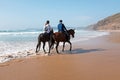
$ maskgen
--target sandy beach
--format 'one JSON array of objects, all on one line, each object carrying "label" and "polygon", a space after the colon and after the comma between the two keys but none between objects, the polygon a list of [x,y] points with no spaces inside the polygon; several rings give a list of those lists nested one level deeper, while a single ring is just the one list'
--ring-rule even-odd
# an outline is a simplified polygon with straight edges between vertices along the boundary
[{"label": "sandy beach", "polygon": [[57,54],[53,49],[51,56],[39,56],[39,55],[32,57],[20,59],[13,60],[5,63],[0,64],[0,80],[120,80],[120,32],[111,32],[111,34],[109,35],[96,38],[90,40],[73,43],[73,48],[71,52],[68,50],[69,46],[70,45],[66,45],[65,52],[61,54]]}]

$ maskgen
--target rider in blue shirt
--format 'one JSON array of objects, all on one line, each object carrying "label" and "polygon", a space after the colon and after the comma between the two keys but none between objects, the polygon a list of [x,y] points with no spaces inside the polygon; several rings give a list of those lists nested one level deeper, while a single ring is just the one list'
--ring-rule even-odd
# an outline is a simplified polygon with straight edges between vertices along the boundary
[{"label": "rider in blue shirt", "polygon": [[62,24],[62,20],[60,20],[58,26],[58,32],[66,32],[67,30],[63,23]]},{"label": "rider in blue shirt", "polygon": [[67,41],[69,39],[69,35],[65,26],[62,22],[62,20],[60,20],[58,26],[58,32],[61,32],[65,34],[66,36]]}]

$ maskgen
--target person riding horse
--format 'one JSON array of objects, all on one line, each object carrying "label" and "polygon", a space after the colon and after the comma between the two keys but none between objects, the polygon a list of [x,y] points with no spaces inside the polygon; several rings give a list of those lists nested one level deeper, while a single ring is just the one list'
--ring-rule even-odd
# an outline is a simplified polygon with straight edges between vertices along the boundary
[{"label": "person riding horse", "polygon": [[53,41],[51,37],[52,37],[53,32],[54,32],[49,23],[49,20],[47,20],[44,27],[44,33],[39,34],[38,38],[38,42],[36,48],[36,53],[40,50],[41,42],[43,43],[43,49],[46,54],[45,47],[45,43],[48,42],[49,47],[50,45]]},{"label": "person riding horse", "polygon": [[60,20],[59,21],[58,28],[58,32],[63,32],[61,33],[65,34],[66,40],[69,40],[69,35],[65,26],[62,22],[64,21]]},{"label": "person riding horse", "polygon": [[[56,32],[54,33],[53,29],[50,28],[49,21],[47,21],[44,29],[45,32],[40,34],[39,34],[38,38],[38,42],[36,48],[36,53],[40,50],[41,44],[42,41],[43,45],[43,49],[46,54],[45,47],[45,43],[48,42],[49,48],[49,52],[47,53],[50,53],[50,50],[54,47],[54,43],[56,43],[56,52],[59,53],[58,49],[59,43],[59,42],[63,42],[63,47],[62,51],[64,51],[65,43],[66,42],[68,42],[70,45],[70,52],[72,49],[72,43],[70,41],[70,35],[74,38],[75,31],[73,30],[75,29],[71,29],[67,30],[64,25],[64,23],[63,25],[61,20],[60,19],[60,24],[58,25],[59,29],[58,28],[59,32]],[[50,39],[51,36],[51,41]]]},{"label": "person riding horse", "polygon": [[51,22],[48,20],[47,20],[44,27],[44,32],[50,35],[52,30],[53,30],[49,23]]},{"label": "person riding horse", "polygon": [[49,35],[50,36],[50,43],[52,38],[51,37],[52,37],[53,29],[50,25],[49,23],[51,22],[48,20],[47,20],[44,27],[44,31],[45,35]]}]

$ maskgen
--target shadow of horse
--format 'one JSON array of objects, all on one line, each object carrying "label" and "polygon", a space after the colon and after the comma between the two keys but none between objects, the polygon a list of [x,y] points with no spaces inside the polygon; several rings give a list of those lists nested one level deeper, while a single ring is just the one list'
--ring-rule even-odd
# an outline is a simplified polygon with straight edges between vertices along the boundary
[{"label": "shadow of horse", "polygon": [[72,51],[66,50],[65,49],[65,54],[84,54],[94,52],[101,51],[105,51],[105,49],[97,48],[99,49],[90,49],[86,50],[79,48],[73,50]]}]

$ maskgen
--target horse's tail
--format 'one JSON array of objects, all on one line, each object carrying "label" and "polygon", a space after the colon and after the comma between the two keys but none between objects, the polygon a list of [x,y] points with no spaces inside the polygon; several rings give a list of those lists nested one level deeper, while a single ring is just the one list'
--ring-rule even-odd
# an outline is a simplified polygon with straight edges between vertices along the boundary
[{"label": "horse's tail", "polygon": [[52,39],[55,44],[55,34],[53,32],[52,37]]},{"label": "horse's tail", "polygon": [[50,38],[51,41],[50,41],[53,45],[55,42],[54,33],[52,33],[50,37]]},{"label": "horse's tail", "polygon": [[50,32],[53,33],[54,33],[53,27]]}]

